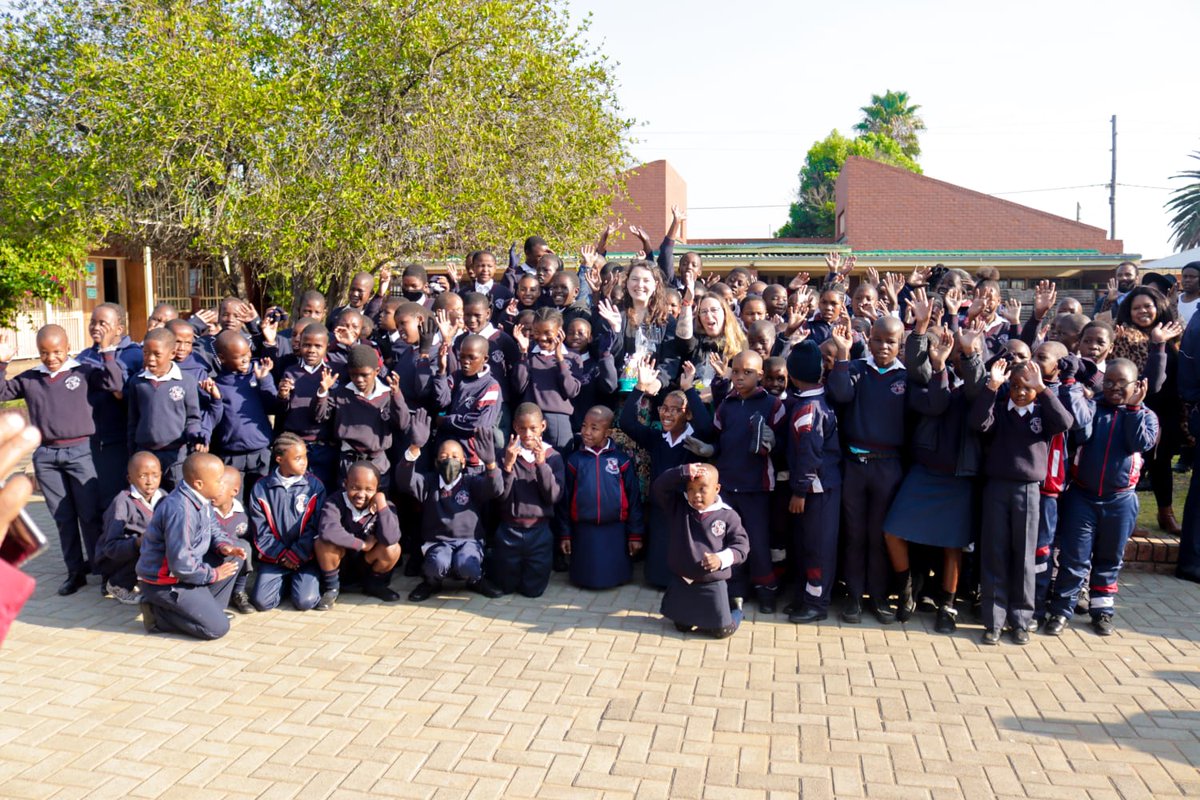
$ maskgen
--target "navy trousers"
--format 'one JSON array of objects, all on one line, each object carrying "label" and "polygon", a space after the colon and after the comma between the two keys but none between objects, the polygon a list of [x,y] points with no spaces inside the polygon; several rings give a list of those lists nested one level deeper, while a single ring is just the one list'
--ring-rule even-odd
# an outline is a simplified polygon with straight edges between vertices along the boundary
[{"label": "navy trousers", "polygon": [[1041,494],[1040,499],[1039,524],[1035,553],[1035,614],[1040,617],[1048,614],[1048,595],[1054,565],[1052,554],[1057,545],[1057,538],[1059,497]]},{"label": "navy trousers", "polygon": [[313,442],[307,444],[309,470],[321,481],[327,492],[332,494],[340,486],[338,482],[339,456],[338,449],[331,444],[319,442]]},{"label": "navy trousers", "polygon": [[101,531],[101,515],[103,510],[99,501],[99,483],[92,457],[90,442],[85,441],[68,447],[56,447],[40,446],[33,454],[32,461],[38,483],[57,528],[64,561],[69,573],[85,573],[95,564],[96,547]]},{"label": "navy trousers", "polygon": [[846,461],[842,490],[842,511],[845,522],[845,546],[842,570],[850,595],[860,598],[864,592],[877,602],[885,602],[888,596],[888,579],[891,568],[883,538],[884,519],[903,479],[902,467],[899,458],[888,458],[859,461],[852,456]]},{"label": "navy trousers", "polygon": [[738,513],[749,540],[749,551],[746,561],[734,567],[729,585],[731,596],[745,596],[751,587],[772,587],[776,585],[773,565],[771,557],[770,504],[771,492],[738,492],[726,491],[720,497]]},{"label": "navy trousers", "polygon": [[128,483],[127,475],[129,455],[125,441],[102,443],[98,435],[91,438],[92,459],[98,478],[98,488],[100,507],[106,510],[115,497]]},{"label": "navy trousers", "polygon": [[295,608],[300,611],[310,610],[315,607],[320,597],[319,577],[320,573],[315,561],[310,561],[294,571],[278,565],[259,561],[255,570],[257,577],[250,595],[251,601],[261,612],[276,608],[280,605],[285,587]]},{"label": "navy trousers", "polygon": [[1080,591],[1090,572],[1089,610],[1092,616],[1112,614],[1125,547],[1132,532],[1139,512],[1139,502],[1135,492],[1129,491],[1099,498],[1077,487],[1064,494],[1060,533],[1059,570],[1050,593],[1050,613],[1071,618]]},{"label": "navy trousers", "polygon": [[795,589],[793,602],[816,609],[828,609],[833,582],[836,574],[837,550],[841,503],[841,486],[806,495],[804,514],[793,515],[793,553]]},{"label": "navy trousers", "polygon": [[252,491],[256,483],[270,473],[271,465],[270,449],[264,449],[241,453],[224,452],[219,454],[225,464],[239,471],[242,475],[242,485],[241,494],[238,499],[242,502],[244,506],[249,506]]},{"label": "navy trousers", "polygon": [[1007,622],[1015,628],[1028,629],[1033,617],[1035,586],[1034,565],[1040,507],[1039,484],[989,478],[983,490],[981,553],[981,616],[986,629],[1000,631]]},{"label": "navy trousers", "polygon": [[1180,545],[1177,570],[1190,576],[1200,576],[1200,470],[1194,466],[1184,507],[1181,525]]},{"label": "navy trousers", "polygon": [[187,456],[187,447],[182,446],[158,450],[150,450],[159,460],[162,473],[162,488],[165,492],[169,492],[179,483],[182,478],[183,463]]},{"label": "navy trousers", "polygon": [[456,578],[472,583],[481,579],[483,572],[483,545],[477,540],[440,541],[432,543],[424,551],[423,569],[427,580],[438,584],[447,578]]},{"label": "navy trousers", "polygon": [[488,569],[493,581],[505,593],[518,592],[527,597],[538,597],[543,594],[549,582],[552,564],[554,540],[548,520],[543,520],[534,526],[522,527],[503,522],[497,528],[490,556],[492,566]]},{"label": "navy trousers", "polygon": [[[163,586],[142,582],[142,603],[152,605],[159,632],[176,632],[199,639],[210,640],[221,638],[229,631],[230,623],[224,612],[232,595],[235,576],[231,576],[221,581],[208,585],[179,584]],[[214,567],[226,559],[213,551],[204,560]]]}]

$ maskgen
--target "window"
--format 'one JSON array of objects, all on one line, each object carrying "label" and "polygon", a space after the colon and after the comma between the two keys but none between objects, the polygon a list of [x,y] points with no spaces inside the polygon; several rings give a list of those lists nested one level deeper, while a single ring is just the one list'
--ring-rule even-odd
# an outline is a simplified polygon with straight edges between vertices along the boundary
[{"label": "window", "polygon": [[213,307],[220,301],[215,268],[207,264],[192,264],[182,261],[156,262],[153,267],[155,299],[155,303],[169,303],[185,314],[191,307],[191,297],[197,297],[201,307]]}]

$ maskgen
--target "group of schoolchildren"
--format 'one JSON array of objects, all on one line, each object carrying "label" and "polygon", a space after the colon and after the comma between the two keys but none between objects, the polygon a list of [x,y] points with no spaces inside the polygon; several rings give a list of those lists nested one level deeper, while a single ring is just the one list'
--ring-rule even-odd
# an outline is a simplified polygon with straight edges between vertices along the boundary
[{"label": "group of schoolchildren", "polygon": [[[695,253],[673,262],[669,235],[657,260],[618,264],[587,247],[575,273],[537,236],[511,251],[502,277],[492,252],[476,251],[444,278],[410,264],[393,294],[391,269],[354,276],[345,305],[330,310],[320,292],[304,292],[294,322],[276,306],[262,314],[237,297],[183,319],[167,304],[155,308],[142,343],[131,342],[124,310],[111,302],[96,306],[88,329],[94,346],[72,356],[64,329],[48,324],[36,334],[40,364],[12,378],[0,371],[0,400],[22,398],[43,440],[33,459],[35,474],[58,530],[68,574],[58,594],[73,594],[99,574],[104,595],[141,607],[145,629],[215,639],[228,631],[232,614],[268,611],[287,598],[297,610],[330,610],[349,588],[390,603],[394,572],[421,578],[407,597],[420,603],[455,581],[487,597],[542,595],[557,569],[583,590],[603,590],[629,582],[642,561],[646,583],[664,590],[661,611],[681,631],[725,638],[741,624],[744,597],[768,615],[789,586],[788,621],[806,625],[827,619],[835,591],[845,591],[841,620],[858,624],[865,610],[883,624],[909,620],[925,598],[943,634],[956,630],[959,595],[977,600],[985,644],[1028,643],[1030,632],[1062,633],[1086,584],[1095,632],[1110,635],[1124,547],[1137,517],[1139,465],[1159,437],[1158,419],[1141,401],[1162,379],[1162,345],[1152,349],[1144,370],[1112,356],[1113,328],[1041,302],[1025,324],[1002,300],[996,276],[937,269],[862,279],[849,294],[849,266],[833,256],[825,280],[769,286],[741,267],[718,282],[702,279]],[[614,314],[640,271],[654,280],[653,299],[669,305],[668,337],[642,335]],[[709,297],[719,301],[717,323],[692,314]],[[0,337],[0,367],[15,357],[11,337]]]}]

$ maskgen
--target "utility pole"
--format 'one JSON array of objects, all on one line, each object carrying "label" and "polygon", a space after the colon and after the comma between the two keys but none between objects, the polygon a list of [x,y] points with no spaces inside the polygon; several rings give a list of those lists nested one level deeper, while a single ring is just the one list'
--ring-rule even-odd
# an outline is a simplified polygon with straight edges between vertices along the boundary
[{"label": "utility pole", "polygon": [[1110,191],[1110,239],[1116,239],[1116,208],[1115,203],[1116,199],[1117,155],[1117,118],[1115,114],[1111,116],[1112,135],[1112,143],[1111,150],[1112,156],[1111,181],[1109,185]]},{"label": "utility pole", "polygon": [[1079,222],[1081,221],[1081,203],[1077,201],[1076,217],[1076,221]]}]

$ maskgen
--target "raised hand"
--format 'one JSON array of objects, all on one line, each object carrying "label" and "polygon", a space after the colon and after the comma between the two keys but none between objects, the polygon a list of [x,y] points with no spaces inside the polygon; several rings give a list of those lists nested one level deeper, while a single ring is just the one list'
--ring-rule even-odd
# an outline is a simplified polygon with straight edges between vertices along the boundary
[{"label": "raised hand", "polygon": [[981,352],[983,337],[983,325],[981,320],[976,319],[967,325],[960,328],[958,335],[959,345],[964,356],[968,356],[977,353]]},{"label": "raised hand", "polygon": [[440,309],[435,314],[435,319],[438,330],[442,337],[443,341],[449,343],[453,342],[454,336],[456,332],[456,326],[449,316],[449,312],[445,309]]},{"label": "raised hand", "polygon": [[428,411],[424,408],[418,408],[411,413],[409,430],[410,442],[410,447],[418,449],[423,448],[427,443],[431,434],[431,420]]},{"label": "raised hand", "polygon": [[596,246],[589,244],[584,244],[579,248],[580,262],[581,266],[585,267],[590,269],[593,265],[597,256]]},{"label": "raised hand", "polygon": [[1159,323],[1152,327],[1149,334],[1150,341],[1154,344],[1161,344],[1181,336],[1184,330],[1183,325],[1177,321],[1172,321],[1167,323]]},{"label": "raised hand", "polygon": [[867,267],[865,273],[864,282],[872,286],[878,287],[880,283],[880,277],[878,271],[875,267]]},{"label": "raised hand", "polygon": [[514,468],[522,446],[519,438],[516,434],[512,434],[508,444],[505,449],[503,468],[506,471],[510,471]]},{"label": "raised hand", "polygon": [[908,285],[913,287],[926,286],[931,275],[931,268],[924,266],[917,266],[912,271],[907,279]]},{"label": "raised hand", "polygon": [[421,324],[419,335],[419,355],[429,355],[432,349],[438,329],[436,321],[431,318],[427,318]]},{"label": "raised hand", "polygon": [[838,349],[838,353],[837,357],[840,362],[848,359],[851,347],[853,342],[851,329],[848,324],[841,323],[831,327],[830,337],[834,342]]},{"label": "raised hand", "polygon": [[914,290],[909,300],[908,306],[912,312],[915,329],[919,332],[925,331],[930,324],[932,313],[932,306],[925,288],[921,287]]},{"label": "raised hand", "polygon": [[220,332],[219,323],[219,319],[217,313],[211,309],[200,309],[194,315],[207,325],[207,331],[208,335],[215,335]]},{"label": "raised hand", "polygon": [[380,269],[379,274],[379,283],[378,294],[382,296],[386,296],[390,287],[392,276],[391,266],[385,263]]},{"label": "raised hand", "polygon": [[636,388],[646,392],[655,384],[659,383],[656,367],[656,363],[649,353],[644,353],[637,362],[637,381]]},{"label": "raised hand", "polygon": [[608,324],[612,331],[619,334],[622,330],[621,317],[621,312],[617,305],[607,298],[599,303],[597,309],[600,316],[603,321]]},{"label": "raised hand", "polygon": [[672,205],[671,210],[674,222],[678,224],[687,220],[687,213],[677,205]]},{"label": "raised hand", "polygon": [[953,349],[955,342],[955,337],[948,329],[942,328],[938,334],[931,337],[928,348],[928,354],[931,367],[934,372],[939,372],[945,368],[945,364]]},{"label": "raised hand", "polygon": [[696,366],[690,361],[685,361],[681,366],[679,381],[679,386],[682,391],[686,392],[694,388],[694,383],[696,372]]},{"label": "raised hand", "polygon": [[716,376],[724,379],[729,377],[731,373],[731,367],[719,353],[714,352],[709,354],[708,358],[710,366],[712,367]]},{"label": "raised hand", "polygon": [[264,358],[255,363],[253,371],[256,378],[261,381],[270,375],[274,365],[272,358]]},{"label": "raised hand", "polygon": [[271,346],[275,344],[277,336],[278,326],[278,322],[270,317],[264,317],[260,324],[260,328],[263,338],[264,344]]},{"label": "raised hand", "polygon": [[1041,320],[1054,307],[1057,297],[1057,290],[1055,284],[1047,280],[1043,280],[1038,282],[1034,292],[1034,298],[1033,315],[1035,319]]},{"label": "raised hand", "polygon": [[1046,389],[1043,378],[1042,369],[1035,363],[1030,361],[1023,364],[1023,376],[1030,388],[1039,394]]},{"label": "raised hand", "polygon": [[589,266],[579,272],[582,279],[588,287],[593,298],[599,294],[601,287],[601,283],[598,269],[594,266]]},{"label": "raised hand", "polygon": [[475,448],[475,453],[483,464],[488,465],[494,465],[496,461],[496,455],[493,429],[488,428],[479,428],[474,432]]},{"label": "raised hand", "polygon": [[988,382],[988,387],[994,391],[999,389],[999,387],[1008,381],[1011,373],[1009,367],[1008,361],[1003,358],[999,358],[993,363],[989,371]]},{"label": "raised hand", "polygon": [[976,297],[971,302],[968,308],[967,315],[967,320],[973,320],[979,318],[983,311],[983,299],[980,297]]},{"label": "raised hand", "polygon": [[1108,279],[1107,286],[1107,298],[1110,303],[1115,303],[1119,295],[1119,289],[1118,282],[1115,277]]},{"label": "raised hand", "polygon": [[320,393],[327,393],[337,384],[337,375],[327,367],[322,369],[320,381]]},{"label": "raised hand", "polygon": [[459,284],[462,276],[462,271],[456,262],[448,262],[446,269],[450,282],[456,286]]},{"label": "raised hand", "polygon": [[11,331],[5,330],[0,332],[0,363],[6,364],[12,361],[16,357],[17,351],[15,333]]},{"label": "raised hand", "polygon": [[282,379],[278,385],[278,396],[280,400],[286,401],[290,399],[295,386],[295,381],[290,375]]},{"label": "raised hand", "polygon": [[1135,387],[1132,395],[1129,401],[1128,405],[1133,406],[1141,405],[1144,401],[1148,393],[1148,378],[1141,378],[1136,381],[1134,385]]},{"label": "raised hand", "polygon": [[565,340],[566,334],[565,330],[560,328],[556,335],[555,355],[558,362],[563,362],[566,356]]},{"label": "raised hand", "polygon": [[890,302],[891,309],[898,307],[898,300],[899,292],[905,287],[905,279],[899,273],[886,273],[880,287],[883,293]]},{"label": "raised hand", "polygon": [[797,290],[808,285],[810,281],[810,274],[806,271],[798,273],[788,284],[788,290]]},{"label": "raised hand", "polygon": [[393,394],[402,394],[399,374],[394,371],[388,373],[386,380],[386,382]]},{"label": "raised hand", "polygon": [[1019,324],[1022,307],[1022,305],[1016,297],[1011,297],[1001,305],[999,311],[1000,315],[1009,322],[1013,324]]},{"label": "raised hand", "polygon": [[518,325],[513,328],[513,337],[521,352],[524,353],[528,353],[529,349],[530,341],[522,326]]}]

